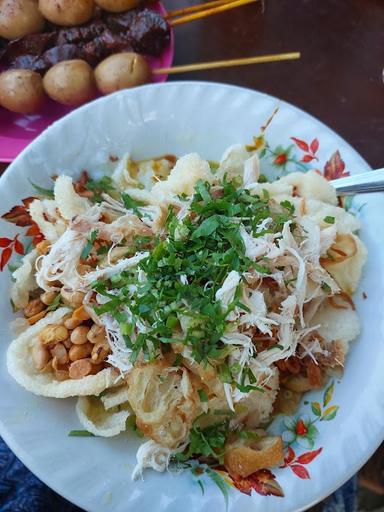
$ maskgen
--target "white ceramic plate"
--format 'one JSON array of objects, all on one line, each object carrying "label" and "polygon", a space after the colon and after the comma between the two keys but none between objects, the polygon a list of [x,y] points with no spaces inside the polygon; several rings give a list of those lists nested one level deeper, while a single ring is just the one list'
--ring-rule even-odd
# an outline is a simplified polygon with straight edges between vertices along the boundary
[{"label": "white ceramic plate", "polygon": [[[19,156],[0,179],[1,214],[23,198],[33,194],[27,178],[43,186],[49,185],[49,176],[60,171],[75,173],[84,168],[94,172],[104,167],[109,155],[120,156],[130,149],[135,159],[169,153],[181,154],[195,150],[208,159],[217,159],[225,148],[232,143],[251,141],[278,104],[281,109],[265,133],[274,154],[270,153],[262,165],[277,174],[284,170],[283,149],[293,144],[287,160],[310,159],[311,148],[299,147],[289,137],[296,137],[308,143],[318,139],[311,146],[316,158],[308,165],[323,171],[326,162],[337,149],[345,163],[345,172],[362,172],[370,169],[363,159],[343,140],[320,122],[298,109],[264,94],[239,88],[209,83],[180,82],[141,87],[100,99],[72,113],[49,128]],[[0,402],[1,410],[0,433],[15,453],[37,476],[62,495],[86,510],[122,512],[128,510],[168,512],[211,512],[225,509],[223,495],[207,474],[201,477],[206,491],[202,496],[196,477],[187,471],[180,475],[145,473],[144,481],[132,482],[130,477],[139,440],[133,435],[124,434],[112,439],[67,437],[69,430],[79,427],[73,400],[56,400],[37,397],[23,390],[8,376],[5,365],[5,353],[11,337],[7,327],[12,318],[8,291],[10,284],[7,270],[0,277],[1,295]],[[322,392],[306,398],[308,402],[319,401],[323,421],[312,412],[310,403],[303,404],[296,419],[316,421],[318,433],[313,439],[301,435],[293,446],[296,457],[310,451],[310,455],[294,461],[288,467],[273,471],[286,497],[262,496],[253,490],[251,497],[229,487],[229,510],[276,512],[303,510],[328,495],[358,470],[381,442],[384,429],[384,394],[383,299],[384,251],[382,224],[382,194],[355,198],[355,208],[365,203],[360,214],[364,226],[361,235],[369,250],[369,257],[355,302],[363,325],[361,337],[353,343],[343,380],[335,385],[333,397],[329,392],[324,407]],[[18,228],[1,221],[0,236],[14,237]],[[334,157],[327,173],[342,173],[342,163]],[[287,420],[275,428],[292,429],[295,419]],[[289,160],[285,170],[293,170],[297,165]],[[259,480],[258,489],[265,489]],[[362,290],[368,295],[362,299]]]}]

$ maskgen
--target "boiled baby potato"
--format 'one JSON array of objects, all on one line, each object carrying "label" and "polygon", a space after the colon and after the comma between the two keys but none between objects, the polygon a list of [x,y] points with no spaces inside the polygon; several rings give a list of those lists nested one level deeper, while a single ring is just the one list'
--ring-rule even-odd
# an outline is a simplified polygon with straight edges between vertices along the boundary
[{"label": "boiled baby potato", "polygon": [[49,97],[60,103],[67,105],[79,105],[88,101],[94,96],[96,88],[93,70],[87,62],[82,60],[70,60],[57,63],[47,71],[43,79],[43,85],[45,90]]},{"label": "boiled baby potato", "polygon": [[39,0],[39,8],[44,17],[53,23],[64,26],[71,26],[87,22],[92,16],[94,8],[94,4],[93,0]]},{"label": "boiled baby potato", "polygon": [[143,0],[95,0],[95,3],[101,8],[107,11],[112,12],[122,12],[133,8],[139,5]]},{"label": "boiled baby potato", "polygon": [[29,34],[40,32],[44,26],[44,19],[38,8],[37,0],[0,0],[0,36],[9,39],[19,38]]},{"label": "boiled baby potato", "polygon": [[36,72],[29,70],[19,69],[21,70],[12,70],[6,71],[0,74],[0,105],[11,111],[19,113],[30,113],[37,112],[42,106],[45,96],[43,88],[41,76]]},{"label": "boiled baby potato", "polygon": [[132,52],[123,52],[109,57],[104,60],[96,67],[95,72],[96,83],[99,90],[104,94],[108,94],[120,90],[144,84],[149,81],[151,73],[148,65],[144,57]]}]

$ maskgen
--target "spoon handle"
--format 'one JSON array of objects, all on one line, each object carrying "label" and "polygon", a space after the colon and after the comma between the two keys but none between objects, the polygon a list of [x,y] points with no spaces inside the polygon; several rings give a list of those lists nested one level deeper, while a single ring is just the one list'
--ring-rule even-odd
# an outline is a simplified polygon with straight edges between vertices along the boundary
[{"label": "spoon handle", "polygon": [[384,168],[373,171],[337,179],[330,182],[334,187],[338,195],[350,195],[360,193],[364,193],[384,191]]}]

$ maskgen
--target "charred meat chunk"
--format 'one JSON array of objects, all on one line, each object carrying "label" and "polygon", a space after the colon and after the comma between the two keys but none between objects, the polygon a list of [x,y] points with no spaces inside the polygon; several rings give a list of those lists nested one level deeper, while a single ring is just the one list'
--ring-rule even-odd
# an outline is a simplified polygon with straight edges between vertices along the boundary
[{"label": "charred meat chunk", "polygon": [[133,48],[136,52],[156,56],[160,54],[169,43],[170,39],[170,30],[168,25],[159,13],[148,9],[137,10],[136,9],[117,15],[110,15],[106,16],[105,21],[110,30],[115,33],[123,33],[133,41]]},{"label": "charred meat chunk", "polygon": [[102,34],[106,28],[104,23],[100,20],[96,20],[88,23],[82,26],[77,27],[65,28],[60,28],[57,32],[56,45],[59,46],[65,44],[80,44],[85,43],[91,41]]},{"label": "charred meat chunk", "polygon": [[28,35],[11,41],[7,44],[3,58],[5,61],[10,63],[18,57],[28,55],[40,56],[47,49],[51,47],[54,43],[56,36],[54,32],[47,32],[49,33],[34,34]]}]

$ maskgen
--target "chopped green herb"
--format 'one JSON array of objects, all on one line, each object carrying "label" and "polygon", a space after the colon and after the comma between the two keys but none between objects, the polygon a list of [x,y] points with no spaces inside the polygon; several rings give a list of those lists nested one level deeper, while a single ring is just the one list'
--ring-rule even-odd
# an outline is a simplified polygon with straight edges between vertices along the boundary
[{"label": "chopped green herb", "polygon": [[268,181],[267,177],[263,174],[260,174],[258,179],[258,183],[267,183]]},{"label": "chopped green herb", "polygon": [[141,218],[143,216],[142,215],[138,208],[139,207],[144,205],[145,204],[141,202],[134,199],[128,194],[123,192],[121,195],[124,205],[125,209],[132,210],[137,216]]},{"label": "chopped green herb", "polygon": [[51,304],[48,306],[47,311],[54,311],[60,306],[61,302],[61,298],[62,298],[60,293],[59,292]]},{"label": "chopped green herb", "polygon": [[229,499],[229,495],[228,488],[226,483],[222,477],[218,472],[213,470],[209,468],[207,468],[205,472],[217,486],[221,492],[223,496],[225,504],[225,511],[228,512]]},{"label": "chopped green herb", "polygon": [[349,195],[343,198],[343,205],[344,209],[348,212],[352,207],[352,204],[355,196],[351,195]]},{"label": "chopped green herb", "polygon": [[326,283],[322,283],[321,287],[323,291],[325,291],[327,293],[331,293],[331,291],[332,291],[330,286]]},{"label": "chopped green herb", "polygon": [[205,492],[205,491],[203,483],[199,478],[197,481],[197,483],[199,486],[201,490],[203,497]]},{"label": "chopped green herb", "polygon": [[239,432],[239,437],[243,439],[252,440],[258,440],[260,439],[260,435],[256,433],[257,432],[243,430]]},{"label": "chopped green herb", "polygon": [[327,216],[323,219],[324,221],[325,222],[329,224],[334,224],[335,222],[335,217],[331,216]]},{"label": "chopped green herb", "polygon": [[285,348],[280,344],[275,344],[271,346],[266,349],[269,350],[276,349],[276,348],[280,350],[282,350]]},{"label": "chopped green herb", "polygon": [[267,189],[263,189],[262,192],[263,198],[264,200],[268,200],[270,199],[270,195]]},{"label": "chopped green herb", "polygon": [[150,236],[140,235],[136,235],[133,240],[135,247],[136,250],[140,251],[146,249],[148,249],[153,244],[153,240]]},{"label": "chopped green herb", "polygon": [[166,327],[170,328],[171,329],[178,325],[179,321],[177,317],[178,316],[170,315],[169,315],[166,320]]},{"label": "chopped green herb", "polygon": [[264,274],[270,274],[271,272],[271,270],[267,267],[259,264],[255,262],[252,262],[252,265],[257,272]]},{"label": "chopped green herb", "polygon": [[207,187],[207,183],[206,185],[202,180],[199,180],[196,184],[196,188],[195,186],[196,191],[200,194],[202,199],[206,202],[210,202],[212,199]]},{"label": "chopped green herb", "polygon": [[[236,382],[235,383],[236,388],[243,393],[248,393],[252,391],[256,390],[263,393],[266,391],[264,389],[256,385],[254,385],[257,381],[257,380],[250,367],[245,367],[243,370],[240,383]],[[248,384],[246,384],[246,380],[248,380]]]},{"label": "chopped green herb", "polygon": [[10,303],[12,310],[13,313],[15,313],[19,310],[18,309],[15,305],[12,299],[10,299]]},{"label": "chopped green herb", "polygon": [[217,229],[220,225],[220,221],[219,221],[218,217],[214,216],[208,218],[203,221],[200,225],[194,232],[192,235],[192,240],[195,240],[199,238],[205,238],[213,234]]},{"label": "chopped green herb", "polygon": [[17,264],[13,263],[9,263],[8,265],[8,269],[11,274],[17,270],[21,266],[21,262]]},{"label": "chopped green herb", "polygon": [[127,418],[126,423],[126,427],[127,429],[131,429],[137,436],[141,438],[144,437],[144,436],[140,430],[138,428],[136,422],[136,416],[133,414],[132,414]]},{"label": "chopped green herb", "polygon": [[198,391],[199,397],[201,402],[208,402],[208,397],[205,391],[206,390],[200,389]]},{"label": "chopped green herb", "polygon": [[71,430],[68,434],[68,436],[73,437],[94,437],[96,436],[92,433],[86,430]]},{"label": "chopped green herb", "polygon": [[110,247],[103,245],[99,247],[96,252],[99,256],[107,254],[109,251]]},{"label": "chopped green herb", "polygon": [[85,187],[88,190],[92,191],[94,194],[92,200],[95,202],[102,202],[102,193],[107,193],[109,194],[116,193],[116,189],[110,176],[103,176],[100,180],[96,180],[90,179],[86,182]]},{"label": "chopped green herb", "polygon": [[42,196],[50,198],[54,198],[54,193],[53,189],[47,189],[35,184],[29,179],[29,181],[32,186],[39,195]]},{"label": "chopped green herb", "polygon": [[91,233],[90,237],[87,241],[86,245],[85,245],[81,254],[81,259],[86,260],[88,257],[93,247],[93,245],[98,235],[98,230],[93,230]]},{"label": "chopped green herb", "polygon": [[208,160],[208,163],[212,172],[214,172],[219,168],[220,164],[218,161],[212,160]]},{"label": "chopped green herb", "polygon": [[262,392],[264,392],[265,391],[261,388],[257,386],[250,385],[245,385],[237,383],[236,382],[236,386],[239,391],[243,393],[248,393],[255,390]]},{"label": "chopped green herb", "polygon": [[178,367],[176,366],[181,366],[183,361],[182,355],[181,354],[177,354],[173,364],[173,366]]},{"label": "chopped green herb", "polygon": [[293,215],[295,211],[295,207],[290,201],[286,200],[284,202],[283,200],[280,204],[284,209],[288,210],[288,212],[292,215]]},{"label": "chopped green herb", "polygon": [[197,456],[201,455],[205,457],[212,457],[220,461],[224,456],[223,449],[229,432],[228,421],[217,423],[202,429],[197,425],[198,419],[197,419],[190,432],[190,443],[187,448],[186,453],[180,453],[175,455],[175,459],[180,462],[184,462],[188,460],[193,456]]},{"label": "chopped green herb", "polygon": [[217,367],[218,378],[219,376],[220,381],[224,383],[231,383],[233,379],[228,365],[224,363]]}]

